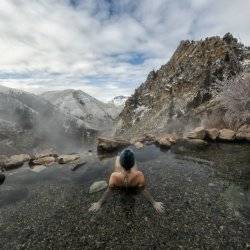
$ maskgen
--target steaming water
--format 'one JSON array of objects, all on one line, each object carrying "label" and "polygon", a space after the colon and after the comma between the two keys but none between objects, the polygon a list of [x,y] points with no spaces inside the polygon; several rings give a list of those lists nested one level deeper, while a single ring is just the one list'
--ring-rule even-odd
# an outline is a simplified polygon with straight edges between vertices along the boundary
[{"label": "steaming water", "polygon": [[97,201],[103,192],[88,194],[89,186],[95,181],[108,179],[112,169],[114,158],[99,157],[94,153],[86,165],[74,172],[70,170],[72,165],[55,165],[48,167],[40,172],[34,172],[27,166],[6,173],[7,178],[4,184],[0,186],[0,249],[26,249],[63,248],[79,249],[108,248],[119,249],[134,248],[138,249],[195,248],[225,248],[242,249],[250,246],[250,193],[249,189],[250,179],[250,144],[212,144],[206,150],[193,151],[187,148],[174,148],[170,151],[163,151],[153,145],[147,146],[141,150],[135,150],[139,168],[144,172],[148,184],[148,188],[156,199],[165,203],[166,211],[163,215],[156,215],[153,209],[141,195],[127,195],[123,193],[115,193],[97,214],[89,214],[88,208],[92,202]]}]

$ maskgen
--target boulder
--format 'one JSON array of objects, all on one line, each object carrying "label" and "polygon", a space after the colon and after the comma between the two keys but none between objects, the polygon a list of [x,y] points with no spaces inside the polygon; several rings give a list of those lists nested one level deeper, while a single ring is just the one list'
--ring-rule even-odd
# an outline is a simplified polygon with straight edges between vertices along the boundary
[{"label": "boulder", "polygon": [[30,163],[30,165],[49,165],[55,162],[56,160],[56,158],[52,156],[45,156],[47,157],[43,157],[31,160]]},{"label": "boulder", "polygon": [[239,140],[245,140],[250,141],[250,125],[244,125],[242,126],[238,129],[238,130],[236,134],[236,139]]},{"label": "boulder", "polygon": [[198,127],[196,128],[192,131],[188,133],[187,133],[186,137],[192,139],[201,139],[201,140],[205,139],[206,135],[206,130],[202,127]]},{"label": "boulder", "polygon": [[143,143],[139,142],[135,142],[137,143],[134,143],[134,146],[138,149],[140,149],[144,147]]},{"label": "boulder", "polygon": [[30,160],[31,159],[30,155],[26,154],[20,154],[18,155],[13,155],[8,158],[6,158],[5,162],[3,164],[3,168],[7,169],[6,170],[14,168],[21,167],[24,163],[25,162]]},{"label": "boulder", "polygon": [[76,165],[71,168],[72,171],[75,171],[79,168],[83,166],[88,162],[84,161],[82,162],[80,162],[76,164]]},{"label": "boulder", "polygon": [[0,184],[1,186],[4,182],[5,180],[5,175],[1,173],[0,174]]},{"label": "boulder", "polygon": [[45,168],[46,170],[46,166],[42,165],[37,165],[30,168],[30,170],[34,172],[38,173],[44,170]]},{"label": "boulder", "polygon": [[216,140],[219,134],[219,130],[215,128],[211,128],[213,129],[207,129],[206,131],[206,135],[208,139],[212,140]]},{"label": "boulder", "polygon": [[58,158],[58,163],[63,164],[65,164],[76,160],[80,158],[80,156],[78,155],[74,155],[74,154],[72,155],[60,155]]},{"label": "boulder", "polygon": [[130,145],[130,142],[125,140],[120,139],[116,139],[100,138],[101,137],[97,138],[97,149],[98,151],[111,152],[125,147]]},{"label": "boulder", "polygon": [[203,148],[208,146],[208,143],[204,140],[198,139],[182,138],[183,139],[178,139],[176,143],[178,147],[179,146],[182,146],[188,148]]},{"label": "boulder", "polygon": [[233,141],[235,139],[235,135],[236,135],[235,131],[228,129],[221,129],[219,132],[219,136],[217,137],[221,140],[226,141]]},{"label": "boulder", "polygon": [[89,193],[93,193],[98,192],[102,190],[107,188],[107,186],[108,186],[106,181],[99,181],[95,182],[91,185],[89,189]]},{"label": "boulder", "polygon": [[165,134],[160,134],[156,137],[155,141],[157,145],[158,144],[160,147],[169,148],[170,148],[172,144],[175,144],[176,142],[177,137],[173,134],[167,134],[163,133]]},{"label": "boulder", "polygon": [[42,152],[38,152],[34,154],[34,158],[37,158],[35,159],[39,158],[52,156],[53,157],[58,157],[58,156],[54,150],[50,148],[51,149],[47,149],[40,151]]},{"label": "boulder", "polygon": [[149,133],[145,134],[137,141],[144,143],[145,142],[154,142],[156,138],[155,137],[153,134],[147,134]]}]

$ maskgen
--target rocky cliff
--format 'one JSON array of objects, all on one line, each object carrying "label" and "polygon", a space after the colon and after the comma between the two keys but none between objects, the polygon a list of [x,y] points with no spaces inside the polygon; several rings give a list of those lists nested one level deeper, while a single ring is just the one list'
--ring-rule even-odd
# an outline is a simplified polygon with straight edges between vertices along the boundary
[{"label": "rocky cliff", "polygon": [[133,95],[126,101],[125,106],[119,117],[116,132],[117,135],[130,135],[158,130],[175,131],[182,131],[189,127],[193,127],[201,124],[204,117],[212,110],[216,110],[216,102],[213,101],[213,89],[217,82],[238,75],[240,72],[249,70],[249,49],[238,42],[231,34],[227,33],[223,38],[217,37],[212,37],[199,41],[182,41],[167,64],[161,66],[159,70],[150,72],[146,80],[140,87],[136,89]]}]

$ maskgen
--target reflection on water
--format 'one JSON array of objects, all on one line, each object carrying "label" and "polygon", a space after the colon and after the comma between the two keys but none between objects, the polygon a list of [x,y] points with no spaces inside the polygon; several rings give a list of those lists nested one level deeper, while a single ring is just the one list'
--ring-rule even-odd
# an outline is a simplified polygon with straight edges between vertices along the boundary
[{"label": "reflection on water", "polygon": [[[146,176],[148,187],[155,197],[166,204],[167,210],[166,214],[156,218],[152,209],[134,190],[121,190],[115,193],[110,202],[104,206],[102,212],[98,215],[90,215],[87,211],[89,204],[100,199],[101,193],[89,194],[88,189],[93,182],[108,179],[112,170],[115,158],[118,153],[112,154],[95,155],[83,166],[75,171],[71,171],[72,165],[68,164],[62,165],[55,164],[38,171],[33,171],[27,167],[20,168],[14,171],[5,172],[6,180],[0,187],[0,230],[4,230],[9,242],[23,241],[14,237],[8,227],[12,228],[21,233],[23,225],[33,230],[27,237],[33,237],[42,243],[44,237],[57,237],[58,241],[52,248],[67,239],[63,235],[74,230],[67,227],[76,225],[81,231],[77,234],[89,237],[88,244],[93,243],[96,236],[102,237],[102,232],[110,236],[114,233],[117,241],[123,242],[127,232],[133,229],[133,237],[154,246],[159,242],[168,238],[169,242],[175,240],[179,244],[167,245],[174,248],[178,245],[185,245],[197,239],[191,234],[201,234],[200,238],[205,241],[208,234],[207,243],[212,238],[214,243],[218,243],[221,239],[218,235],[218,228],[223,223],[227,223],[231,218],[224,206],[233,211],[236,218],[244,217],[249,224],[250,218],[250,192],[249,188],[250,178],[250,144],[219,144],[215,143],[203,150],[194,150],[186,149],[179,152],[162,150],[154,145],[149,145],[141,149],[132,148],[135,153],[139,168]],[[112,243],[112,237],[99,240],[109,244],[109,248],[113,248],[116,241]],[[230,229],[224,236],[226,240],[228,232],[238,235],[237,222],[234,231]],[[59,230],[54,230],[62,224],[65,225]],[[124,241],[131,244],[131,237]],[[41,220],[36,223],[38,215]],[[25,221],[19,224],[20,218]],[[25,243],[26,235],[22,234]],[[199,244],[193,247],[200,248]],[[199,224],[205,219],[205,223]],[[45,228],[39,232],[41,227]],[[239,242],[243,242],[240,237]],[[38,248],[35,244],[34,248]]]}]

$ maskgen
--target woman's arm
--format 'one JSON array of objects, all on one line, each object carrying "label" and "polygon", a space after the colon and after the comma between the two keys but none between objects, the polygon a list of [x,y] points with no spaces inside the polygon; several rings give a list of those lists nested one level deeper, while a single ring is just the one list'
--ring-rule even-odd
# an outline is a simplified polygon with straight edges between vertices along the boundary
[{"label": "woman's arm", "polygon": [[143,196],[152,204],[155,210],[159,213],[163,213],[165,209],[164,208],[164,204],[161,202],[156,202],[152,196],[147,189],[144,188],[142,191]]},{"label": "woman's arm", "polygon": [[91,207],[89,209],[90,212],[95,212],[99,210],[104,202],[106,201],[110,194],[111,194],[112,190],[109,186],[105,192],[104,192],[102,196],[98,202],[92,203]]},{"label": "woman's arm", "polygon": [[159,213],[165,212],[164,211],[164,206],[162,202],[156,202],[150,193],[146,188],[146,184],[144,175],[140,172],[139,176],[138,181],[139,179],[139,187],[141,188],[143,196],[152,204],[155,210]]}]

